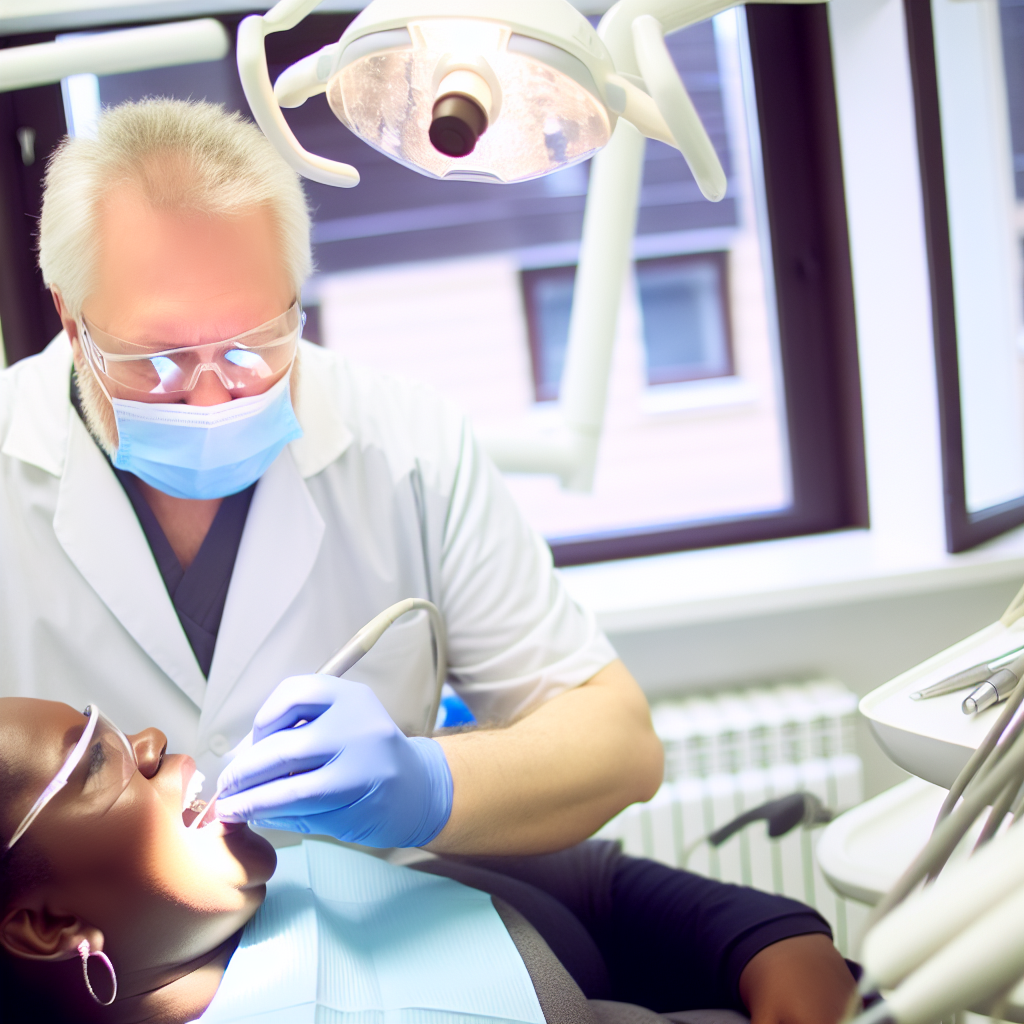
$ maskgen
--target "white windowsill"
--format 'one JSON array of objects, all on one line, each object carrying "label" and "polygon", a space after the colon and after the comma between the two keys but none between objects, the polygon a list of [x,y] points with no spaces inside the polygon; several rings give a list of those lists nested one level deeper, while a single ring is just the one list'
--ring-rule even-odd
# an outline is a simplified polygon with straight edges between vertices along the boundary
[{"label": "white windowsill", "polygon": [[641,408],[644,413],[656,415],[667,413],[698,412],[711,410],[734,409],[739,406],[753,404],[756,398],[756,390],[752,384],[740,377],[728,376],[649,386],[644,391],[641,398]]},{"label": "white windowsill", "polygon": [[594,610],[602,627],[612,633],[637,632],[932,591],[1024,578],[1024,530],[1023,526],[972,551],[956,555],[939,552],[917,552],[882,544],[867,530],[853,530],[573,567],[560,571],[571,594],[580,603]]}]

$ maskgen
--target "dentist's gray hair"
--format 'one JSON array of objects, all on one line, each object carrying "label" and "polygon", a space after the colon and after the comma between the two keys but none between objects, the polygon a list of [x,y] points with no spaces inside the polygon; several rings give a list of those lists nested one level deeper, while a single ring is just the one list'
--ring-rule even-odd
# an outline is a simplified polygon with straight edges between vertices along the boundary
[{"label": "dentist's gray hair", "polygon": [[309,210],[300,181],[259,129],[240,116],[211,103],[152,98],[111,107],[98,120],[95,138],[66,138],[48,164],[39,230],[39,262],[46,284],[59,290],[70,315],[77,319],[91,289],[98,252],[97,211],[105,196],[118,186],[132,187],[156,207],[227,216],[237,215],[265,206],[276,221],[283,263],[298,295],[312,268]]}]

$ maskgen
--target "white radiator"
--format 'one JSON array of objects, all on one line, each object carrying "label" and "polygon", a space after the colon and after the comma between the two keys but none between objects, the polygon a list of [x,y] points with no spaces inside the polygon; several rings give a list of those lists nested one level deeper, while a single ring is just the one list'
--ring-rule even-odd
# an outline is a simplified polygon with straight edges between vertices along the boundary
[{"label": "white radiator", "polygon": [[799,827],[780,839],[769,839],[765,822],[753,823],[716,849],[701,843],[683,865],[683,852],[696,840],[760,803],[800,790],[812,792],[832,811],[846,810],[863,800],[862,764],[854,749],[855,696],[835,681],[814,681],[761,687],[659,703],[652,708],[655,725],[666,751],[666,781],[651,802],[629,806],[598,833],[599,837],[620,839],[627,854],[647,857],[713,877],[789,896],[814,906],[830,923],[839,950],[850,956],[868,909],[834,894],[817,867],[813,853],[818,832]]}]

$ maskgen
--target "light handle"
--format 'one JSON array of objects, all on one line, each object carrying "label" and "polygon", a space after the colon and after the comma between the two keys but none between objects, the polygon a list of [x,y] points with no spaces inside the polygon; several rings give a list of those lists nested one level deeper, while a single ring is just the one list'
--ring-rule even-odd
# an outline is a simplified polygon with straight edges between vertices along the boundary
[{"label": "light handle", "polygon": [[726,195],[727,179],[717,154],[668,51],[661,22],[650,14],[642,14],[633,21],[632,30],[636,60],[650,94],[671,132],[677,148],[681,151],[703,195],[712,202],[718,202]]},{"label": "light handle", "polygon": [[353,187],[360,182],[358,171],[349,164],[333,161],[309,152],[299,143],[284,117],[269,78],[264,41],[267,34],[289,29],[299,22],[319,4],[320,0],[281,0],[265,16],[253,15],[244,19],[239,26],[237,41],[237,61],[239,74],[245,95],[257,124],[282,156],[295,171],[312,180],[332,186]]}]

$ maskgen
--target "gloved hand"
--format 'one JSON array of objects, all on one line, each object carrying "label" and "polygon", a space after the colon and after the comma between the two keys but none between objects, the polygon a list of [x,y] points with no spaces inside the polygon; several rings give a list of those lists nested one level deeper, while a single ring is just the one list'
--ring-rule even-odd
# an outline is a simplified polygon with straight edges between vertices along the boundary
[{"label": "gloved hand", "polygon": [[236,756],[220,775],[217,817],[230,822],[250,821],[260,826],[323,835],[375,847],[419,847],[433,840],[447,823],[452,807],[453,787],[450,769],[440,743],[425,737],[408,738],[398,729],[369,686],[326,675],[291,676],[279,684],[256,715],[251,736],[240,744]]}]

